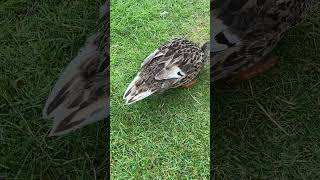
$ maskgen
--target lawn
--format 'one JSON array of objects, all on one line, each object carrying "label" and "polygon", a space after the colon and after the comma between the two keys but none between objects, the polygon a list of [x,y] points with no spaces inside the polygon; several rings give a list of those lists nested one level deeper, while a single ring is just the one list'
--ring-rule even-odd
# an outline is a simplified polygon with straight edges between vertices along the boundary
[{"label": "lawn", "polygon": [[243,82],[238,89],[224,88],[221,84],[217,84],[216,93],[211,93],[216,99],[216,107],[214,117],[214,128],[213,132],[215,161],[214,162],[214,172],[216,179],[319,179],[320,175],[320,63],[320,12],[318,8],[311,17],[302,24],[291,30],[280,43],[275,52],[280,58],[280,63],[270,71],[250,81]]},{"label": "lawn", "polygon": [[132,105],[126,106],[122,97],[125,90],[136,74],[140,67],[141,62],[160,45],[173,37],[184,37],[198,43],[202,43],[209,39],[209,1],[203,0],[194,0],[188,1],[178,0],[155,1],[147,0],[136,3],[131,0],[113,0],[111,7],[111,132],[111,165],[112,179],[187,179],[201,179],[209,177],[209,116],[210,110],[209,81],[209,68],[206,68],[200,76],[196,85],[189,89],[180,89],[169,90],[163,94],[154,95]]},{"label": "lawn", "polygon": [[0,2],[0,102],[0,177],[19,179],[102,179],[107,171],[106,134],[103,122],[96,123],[74,133],[61,137],[46,138],[51,125],[51,121],[42,119],[41,114],[44,103],[55,81],[63,69],[78,52],[87,37],[97,29],[98,11],[100,2],[89,0],[77,0],[69,1],[57,0],[53,1],[45,0],[5,0]]}]

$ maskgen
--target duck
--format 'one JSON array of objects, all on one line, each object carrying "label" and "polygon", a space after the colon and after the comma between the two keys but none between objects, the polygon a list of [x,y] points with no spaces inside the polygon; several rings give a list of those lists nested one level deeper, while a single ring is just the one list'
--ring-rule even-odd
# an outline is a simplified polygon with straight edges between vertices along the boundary
[{"label": "duck", "polygon": [[272,51],[290,28],[298,24],[309,15],[315,2],[312,0],[211,0],[211,36],[210,40],[211,44],[210,54],[211,76],[211,81],[214,82],[222,79],[231,84],[237,84],[237,82],[251,79],[268,70],[278,63],[279,59]]},{"label": "duck", "polygon": [[124,92],[123,99],[125,100],[125,104],[129,105],[141,100],[155,93],[164,91],[172,88],[183,87],[190,87],[196,82],[196,78],[203,68],[205,64],[209,63],[210,53],[210,42],[208,41],[199,46],[184,38],[172,38],[172,39],[163,44],[148,56],[144,60],[141,65],[140,70]]},{"label": "duck", "polygon": [[109,63],[110,59],[109,52],[109,1],[106,1],[104,5],[101,6],[99,22],[100,28],[98,32],[87,39],[86,43],[73,60],[69,63],[60,76],[48,97],[43,109],[43,118],[52,120],[53,124],[49,136],[56,136],[63,135],[80,128],[108,117],[109,113],[108,95],[109,83]]}]

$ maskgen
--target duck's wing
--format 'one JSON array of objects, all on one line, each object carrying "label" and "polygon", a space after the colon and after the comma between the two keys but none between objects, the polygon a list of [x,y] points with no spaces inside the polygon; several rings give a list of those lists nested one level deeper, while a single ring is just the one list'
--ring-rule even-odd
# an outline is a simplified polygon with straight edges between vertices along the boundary
[{"label": "duck's wing", "polygon": [[[174,87],[176,87],[177,80],[179,80],[184,76],[189,76],[190,73],[197,74],[194,72],[201,70],[203,62],[200,62],[203,58],[204,54],[201,49],[201,48],[197,46],[189,41],[182,39],[175,38],[165,43],[158,48],[146,58],[142,64],[141,70],[129,85],[126,90],[123,97],[126,101],[126,104],[131,104],[135,102],[139,101],[153,94],[158,91]],[[199,61],[199,66],[197,68],[197,63],[193,61]]]},{"label": "duck's wing", "polygon": [[49,136],[61,135],[69,132],[107,117],[109,113],[108,94],[109,80],[109,54],[108,50],[109,44],[109,2],[106,2],[103,6],[101,19],[100,23],[101,27],[100,31],[95,35],[89,38],[88,39],[86,45],[82,48],[78,54],[65,69],[56,83],[46,102],[43,112],[43,117],[53,119],[53,126]]},{"label": "duck's wing", "polygon": [[301,21],[308,13],[310,11],[313,0],[304,0],[300,1],[290,0],[270,0],[266,1],[250,0],[211,0],[211,27],[211,73],[211,80],[215,81],[216,80],[227,77],[234,74],[243,69],[250,67],[261,60],[268,55],[283,36],[284,31],[285,32],[291,27]]},{"label": "duck's wing", "polygon": [[156,60],[158,62],[162,62],[170,60],[168,55],[171,55],[178,50],[180,46],[178,46],[178,44],[181,40],[182,39],[174,38],[169,41],[163,44],[153,52],[147,57],[144,59],[142,65],[141,63],[141,68],[147,67],[151,62]]},{"label": "duck's wing", "polygon": [[[123,98],[126,102],[126,104],[131,104],[141,100],[153,94],[158,90],[159,90],[157,84],[155,80],[161,80],[156,78],[156,72],[160,71],[164,68],[173,60],[172,56],[176,53],[180,46],[176,46],[179,40],[175,38],[163,44],[153,52],[145,59],[141,65],[141,71],[137,73],[136,77],[131,82],[127,88],[124,94]],[[153,84],[152,88],[150,84]]]},{"label": "duck's wing", "polygon": [[[247,19],[252,16],[248,13],[247,17],[243,15],[245,11],[244,7],[249,5],[250,1],[246,0],[239,0],[241,1],[233,0],[211,0],[211,16],[210,21],[211,27],[211,40],[210,38],[211,46],[211,52],[215,53],[226,50],[231,47],[241,44],[242,40],[241,38],[244,32],[240,30],[240,26],[244,26],[249,25],[250,22]],[[238,20],[244,24],[236,24]],[[242,18],[241,20],[238,18]]]},{"label": "duck's wing", "polygon": [[157,64],[164,64],[163,68],[154,76],[156,80],[163,80],[176,79],[180,78],[184,76],[189,76],[191,79],[190,75],[201,70],[201,68],[204,63],[204,54],[201,48],[196,45],[190,41],[183,39],[178,39],[176,38],[161,47],[161,51],[163,55],[159,60],[158,58]]},{"label": "duck's wing", "polygon": [[141,70],[130,83],[124,93],[123,98],[125,101],[126,105],[132,104],[149,96],[155,93],[157,89],[150,89],[145,85],[147,81],[151,78],[152,78],[154,69],[151,68],[151,71],[148,71],[150,64],[152,64],[155,60],[160,59],[163,57],[166,51],[162,49],[164,49],[166,45],[162,45],[158,48],[147,57],[145,58],[141,64]]},{"label": "duck's wing", "polygon": [[[146,79],[153,78],[157,80],[176,79],[189,72],[184,71],[183,73],[182,67],[188,67],[195,63],[190,61],[201,61],[204,55],[200,47],[185,39],[174,38],[169,41],[163,44],[152,53],[145,59],[141,65],[141,73],[138,73],[138,76],[143,76],[147,78],[135,78],[130,84],[125,94],[127,94],[128,90],[138,81],[140,85],[143,79],[148,80]],[[189,67],[185,69],[190,69]]]},{"label": "duck's wing", "polygon": [[258,14],[264,7],[268,5],[266,1],[260,1],[266,4],[258,4],[257,5],[258,1],[246,0],[211,0],[211,46],[210,44],[211,52],[211,79],[214,81],[228,76],[240,69],[243,65],[247,63],[251,59],[247,59],[243,56],[239,52],[243,51],[245,46],[247,46],[250,42],[246,39],[246,35],[251,29],[257,21]]}]

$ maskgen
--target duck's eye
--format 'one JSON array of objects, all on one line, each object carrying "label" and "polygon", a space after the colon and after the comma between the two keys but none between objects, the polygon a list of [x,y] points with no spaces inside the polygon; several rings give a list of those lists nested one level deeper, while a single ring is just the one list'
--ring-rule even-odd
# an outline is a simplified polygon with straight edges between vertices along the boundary
[{"label": "duck's eye", "polygon": [[180,76],[184,76],[181,74],[181,72],[176,73]]}]

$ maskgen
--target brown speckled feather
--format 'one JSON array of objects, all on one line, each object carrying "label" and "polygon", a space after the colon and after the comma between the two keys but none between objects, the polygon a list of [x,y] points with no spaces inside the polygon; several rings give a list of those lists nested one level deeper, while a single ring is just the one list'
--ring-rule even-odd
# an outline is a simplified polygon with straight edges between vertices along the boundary
[{"label": "brown speckled feather", "polygon": [[208,59],[209,59],[209,43],[207,43],[201,48],[191,42],[187,40],[175,38],[162,45],[146,58],[142,64],[141,70],[130,84],[126,91],[124,95],[124,99],[126,99],[126,103],[130,104],[140,100],[154,93],[159,91],[163,91],[170,88],[174,88],[190,83],[199,73]]},{"label": "brown speckled feather", "polygon": [[109,58],[109,20],[109,9],[108,11],[109,2],[107,2],[102,6],[100,21],[100,29],[98,33],[88,39],[86,45],[82,48],[78,54],[65,69],[57,82],[48,98],[43,111],[44,117],[53,119],[53,127],[50,133],[50,136],[65,134],[66,133],[107,117],[109,113],[108,100],[108,92]]},{"label": "brown speckled feather", "polygon": [[261,60],[270,53],[289,28],[295,25],[303,19],[308,13],[311,10],[312,0],[211,0],[211,56],[211,79],[213,81],[233,75],[242,70],[252,66]]}]

